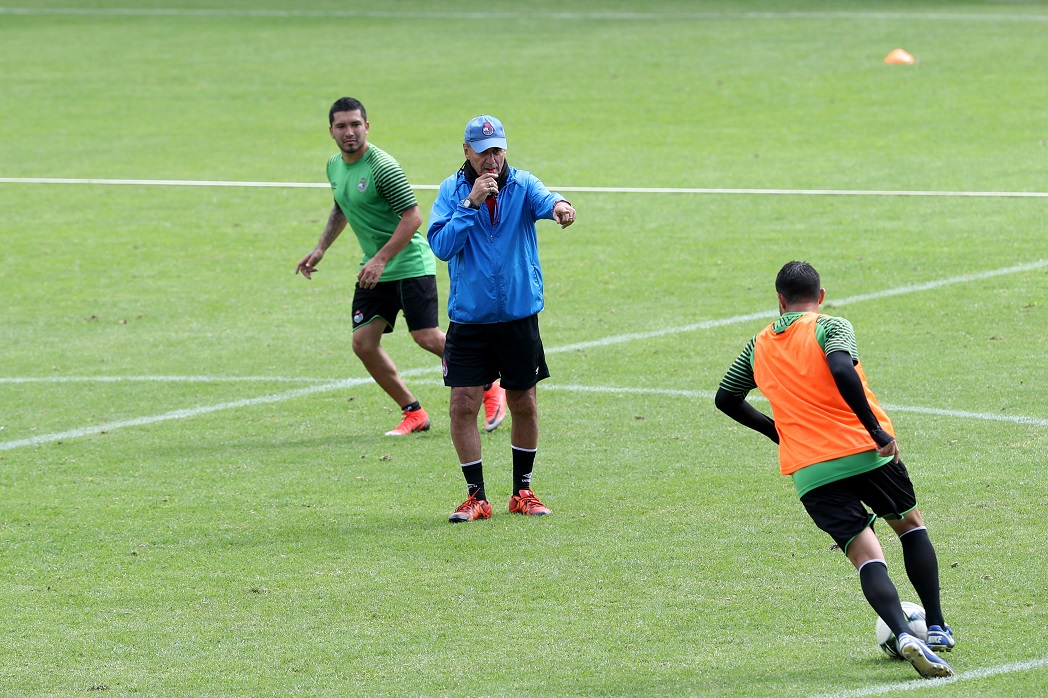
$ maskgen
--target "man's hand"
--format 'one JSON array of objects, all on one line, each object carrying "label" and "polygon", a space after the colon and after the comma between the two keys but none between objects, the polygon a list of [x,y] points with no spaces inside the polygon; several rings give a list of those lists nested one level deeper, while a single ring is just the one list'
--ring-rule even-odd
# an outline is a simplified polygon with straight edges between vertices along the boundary
[{"label": "man's hand", "polygon": [[384,270],[386,263],[372,257],[360,270],[357,277],[360,287],[365,288],[375,288]]},{"label": "man's hand", "polygon": [[889,456],[893,457],[893,462],[897,462],[899,459],[899,450],[896,439],[892,438],[889,442],[882,446],[878,446],[876,450],[879,455],[883,457],[887,457]]},{"label": "man's hand", "polygon": [[489,197],[497,195],[499,191],[497,181],[499,172],[494,171],[490,171],[482,174],[475,180],[473,187],[468,197],[473,203],[477,207]]},{"label": "man's hand", "polygon": [[572,205],[566,201],[562,200],[556,203],[553,210],[553,217],[555,221],[560,224],[563,229],[571,225],[575,222],[576,212]]},{"label": "man's hand", "polygon": [[301,259],[296,267],[295,274],[301,273],[305,278],[310,279],[313,272],[317,271],[316,266],[324,256],[324,252],[318,247]]}]

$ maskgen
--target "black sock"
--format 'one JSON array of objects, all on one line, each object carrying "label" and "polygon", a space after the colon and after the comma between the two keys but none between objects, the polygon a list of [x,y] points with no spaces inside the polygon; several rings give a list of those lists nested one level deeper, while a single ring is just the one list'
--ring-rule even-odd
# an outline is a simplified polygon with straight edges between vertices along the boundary
[{"label": "black sock", "polygon": [[402,411],[409,412],[417,411],[421,409],[420,402],[416,400],[414,402],[402,407]]},{"label": "black sock", "polygon": [[494,383],[488,383],[483,386],[483,390],[486,391],[490,390],[492,388],[493,384]]},{"label": "black sock", "polygon": [[863,593],[868,602],[873,609],[884,621],[897,637],[901,632],[912,633],[902,609],[897,590],[888,575],[886,565],[883,561],[873,560],[864,564],[859,571],[860,581]]},{"label": "black sock", "polygon": [[513,446],[512,448],[513,478],[514,482],[513,489],[514,496],[521,490],[530,490],[532,485],[530,485],[534,463],[536,455],[536,450],[531,450],[523,449]]},{"label": "black sock", "polygon": [[939,573],[936,553],[926,529],[918,528],[903,534],[900,538],[904,557],[905,567],[909,580],[918,595],[925,610],[927,625],[945,625],[940,602]]},{"label": "black sock", "polygon": [[484,485],[482,466],[481,460],[476,462],[462,465],[462,471],[467,483],[467,491],[469,496],[472,496],[479,500],[486,500]]}]

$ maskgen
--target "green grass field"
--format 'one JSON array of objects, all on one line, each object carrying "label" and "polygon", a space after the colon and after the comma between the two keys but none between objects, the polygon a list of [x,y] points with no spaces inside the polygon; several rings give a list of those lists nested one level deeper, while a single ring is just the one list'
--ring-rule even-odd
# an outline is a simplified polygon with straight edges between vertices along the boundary
[{"label": "green grass field", "polygon": [[[1035,2],[641,2],[634,0],[459,3],[259,0],[29,0],[0,7],[0,696],[296,696],[869,696],[904,690],[915,696],[1036,696],[1048,685],[1047,379],[1048,328],[1048,82],[1048,5]],[[483,439],[493,520],[452,527],[446,517],[464,496],[438,364],[399,327],[384,343],[433,418],[431,431],[395,441],[382,436],[400,416],[351,353],[348,311],[360,251],[347,232],[309,283],[291,272],[317,239],[332,202],[324,182],[327,107],[346,93],[368,106],[372,142],[399,158],[427,216],[436,184],[461,164],[461,130],[469,117],[488,111],[507,124],[510,161],[567,194],[580,213],[572,229],[539,228],[548,302],[540,321],[553,377],[539,386],[542,432],[534,486],[554,515],[534,520],[506,514],[510,483],[509,423]],[[960,678],[931,683],[880,653],[854,570],[805,515],[768,442],[715,412],[711,397],[729,363],[775,311],[774,274],[789,259],[808,259],[822,272],[829,311],[852,320],[872,387],[890,410],[940,557],[944,608],[961,641],[949,658]],[[898,545],[880,531],[901,597],[913,601]],[[144,181],[319,184],[315,187],[148,184]],[[918,58],[914,66],[885,66],[883,56],[900,46]],[[55,178],[139,183],[52,183]],[[439,264],[442,312],[448,276]]]}]

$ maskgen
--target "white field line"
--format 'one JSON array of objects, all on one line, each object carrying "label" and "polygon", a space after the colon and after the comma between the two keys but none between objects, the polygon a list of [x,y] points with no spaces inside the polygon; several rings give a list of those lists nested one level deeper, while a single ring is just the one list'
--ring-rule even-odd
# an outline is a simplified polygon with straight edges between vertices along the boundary
[{"label": "white field line", "polygon": [[[32,378],[0,378],[0,384],[163,382],[173,383],[192,382],[220,383],[227,382],[313,382],[318,386],[260,398],[243,400],[199,409],[204,413],[230,408],[248,406],[308,395],[319,392],[371,383],[371,378],[341,380],[285,377],[222,377],[188,376],[125,377],[117,376],[89,377],[64,376]],[[551,383],[542,385],[543,391],[556,391],[626,395],[652,395],[712,400],[716,393],[706,390],[623,387]],[[883,408],[893,412],[907,412],[961,419],[1001,422],[1048,427],[1048,419],[1027,416],[954,410],[882,403]],[[147,417],[145,422],[134,420],[119,423],[120,426],[133,426],[189,416],[189,410],[178,410],[155,418]],[[436,372],[439,368],[404,371],[401,375],[414,376]],[[443,386],[443,380],[424,380],[415,384]],[[112,428],[112,424],[103,427],[86,428],[87,435]],[[33,439],[34,443],[46,442],[58,439],[43,436]],[[765,401],[761,395],[750,396],[750,401]],[[5,450],[5,443],[0,443],[0,450]],[[28,443],[18,445],[33,445]]]},{"label": "white field line", "polygon": [[84,382],[107,383],[133,382],[176,383],[228,383],[255,382],[278,383],[282,382],[293,383],[333,383],[340,379],[315,378],[309,377],[265,376],[95,376],[91,377],[69,376],[45,376],[41,377],[0,377],[0,384],[57,383],[75,383]]},{"label": "white field line", "polygon": [[[914,413],[964,419],[1005,422],[1038,426],[1048,426],[1048,419],[1038,418],[1020,415],[1012,415],[993,413],[984,413],[882,403],[882,407],[889,411]],[[606,386],[588,386],[556,383],[542,386],[543,391],[563,391],[620,394],[654,395],[708,399],[713,399],[716,392],[710,391],[679,389],[629,388]],[[765,401],[761,395],[751,396],[750,401]]]},{"label": "white field line", "polygon": [[1048,419],[1017,415],[1011,415],[995,413],[985,413],[900,405],[888,403],[882,403],[882,407],[892,412],[908,412],[928,415],[949,417],[954,418],[1004,422],[1040,426],[1048,426]]},{"label": "white field line", "polygon": [[[588,193],[644,194],[771,195],[796,196],[856,196],[911,197],[985,198],[1048,198],[1048,192],[968,191],[851,190],[815,189],[706,188],[624,187],[550,186],[551,190],[562,192]],[[0,177],[0,184],[53,184],[199,187],[279,188],[308,189],[330,189],[329,183],[202,180],[169,180],[90,178],[14,177]],[[419,190],[439,190],[439,184],[413,184],[412,189]]]},{"label": "white field line", "polygon": [[1036,659],[963,672],[951,678],[924,680],[915,679],[906,683],[896,683],[875,685],[828,694],[821,694],[811,698],[864,698],[868,696],[882,695],[891,693],[916,690],[927,688],[932,689],[949,684],[986,678],[998,675],[1027,671],[1042,668],[1048,666],[1048,656]]},{"label": "white field line", "polygon": [[[98,425],[0,443],[0,451],[83,437],[126,427],[141,426],[177,419],[184,419],[229,409],[234,409],[284,401],[308,396],[316,393],[352,387],[372,383],[372,378],[365,378],[343,380],[269,395],[186,409],[176,410],[156,415],[111,422]],[[422,372],[421,370],[404,371],[402,375],[412,375]]]},{"label": "white field line", "polygon": [[[223,410],[283,401],[321,392],[370,383],[370,377],[332,382],[260,397],[168,412],[158,415],[132,419],[0,443],[0,451],[74,438],[125,427],[146,425],[174,419],[184,419]],[[833,303],[839,305],[935,289],[949,284],[964,283],[1024,271],[1034,270],[1048,266],[1048,259],[1031,263],[911,285],[843,298]],[[775,317],[775,310],[698,323],[647,333],[634,333],[609,337],[597,340],[548,349],[549,354],[610,345],[625,342]],[[898,409],[954,417],[985,419],[1040,425],[1047,421],[1035,418],[920,408],[894,407]],[[433,369],[412,369],[400,372],[405,376],[418,376]],[[32,378],[12,378],[2,382],[32,382]],[[45,377],[37,381],[63,380],[59,377]],[[630,389],[609,388],[608,391],[623,392]],[[576,390],[583,390],[583,386],[575,386]]]},{"label": "white field line", "polygon": [[[1039,260],[1034,262],[988,271],[950,277],[925,283],[909,285],[867,294],[862,294],[836,299],[831,298],[824,304],[828,307],[840,306],[939,288],[950,285],[975,281],[1026,271],[1031,271],[1048,267],[1048,260]],[[777,309],[753,313],[716,320],[709,320],[683,326],[638,333],[632,333],[619,335],[547,349],[545,353],[550,354],[579,350],[700,330],[752,321],[771,319],[778,316]]]},{"label": "white field line", "polygon": [[50,8],[0,7],[0,15],[50,15],[179,17],[313,18],[367,18],[421,20],[435,19],[458,20],[506,20],[529,19],[594,21],[617,21],[750,20],[778,19],[783,20],[852,20],[909,21],[914,20],[975,22],[996,21],[1048,21],[1048,15],[1014,14],[866,12],[854,11],[807,12],[664,12],[564,11],[557,12],[497,11],[432,11],[424,12],[381,10],[268,10],[144,8]]},{"label": "white field line", "polygon": [[[0,183],[8,184],[63,184],[86,185],[126,185],[149,186],[194,187],[231,187],[254,188],[307,188],[330,189],[330,184],[317,182],[307,183],[285,182],[263,182],[208,180],[165,180],[143,179],[81,178],[25,177],[2,177]],[[424,185],[414,187],[420,189],[439,189],[437,185]]]},{"label": "white field line", "polygon": [[[995,421],[1038,426],[1048,426],[1048,419],[1038,418],[1020,415],[1012,415],[993,413],[984,413],[881,403],[886,410],[894,412],[906,412],[955,418],[988,421]],[[680,389],[628,388],[609,386],[588,386],[556,383],[542,386],[543,391],[564,391],[632,395],[655,395],[707,399],[713,400],[715,393],[711,391]],[[750,396],[750,401],[765,401],[761,395]]]}]

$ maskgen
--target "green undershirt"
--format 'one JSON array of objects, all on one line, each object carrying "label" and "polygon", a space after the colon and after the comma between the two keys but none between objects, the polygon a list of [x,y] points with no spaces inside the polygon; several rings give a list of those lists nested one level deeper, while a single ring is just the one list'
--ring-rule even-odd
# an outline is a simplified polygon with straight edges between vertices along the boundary
[{"label": "green undershirt", "polygon": [[816,488],[831,482],[874,470],[879,467],[893,460],[892,456],[880,456],[875,449],[860,453],[807,466],[793,473],[792,478],[799,497]]}]

